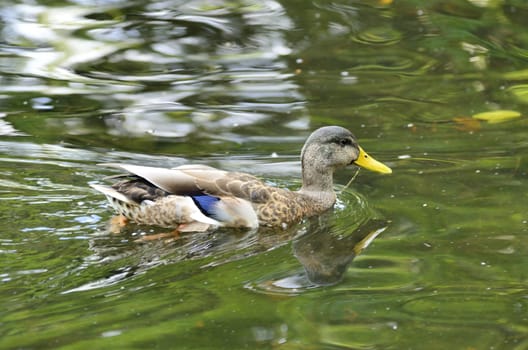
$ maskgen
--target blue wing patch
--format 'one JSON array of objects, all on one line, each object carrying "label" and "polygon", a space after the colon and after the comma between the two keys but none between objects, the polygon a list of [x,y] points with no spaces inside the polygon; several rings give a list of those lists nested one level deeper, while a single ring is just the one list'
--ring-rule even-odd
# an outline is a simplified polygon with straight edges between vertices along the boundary
[{"label": "blue wing patch", "polygon": [[220,199],[216,197],[204,194],[202,195],[191,196],[191,197],[196,205],[204,215],[211,217],[214,216],[214,209],[215,205]]}]

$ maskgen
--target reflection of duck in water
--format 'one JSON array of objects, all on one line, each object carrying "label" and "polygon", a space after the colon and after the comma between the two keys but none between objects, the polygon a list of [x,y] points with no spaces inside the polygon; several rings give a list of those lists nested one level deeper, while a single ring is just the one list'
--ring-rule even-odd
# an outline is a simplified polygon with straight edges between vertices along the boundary
[{"label": "reflection of duck in water", "polygon": [[127,178],[111,186],[91,185],[96,189],[105,194],[112,206],[124,217],[141,224],[156,225],[166,227],[177,227],[181,231],[203,231],[212,226],[240,227],[255,228],[260,225],[284,227],[291,222],[297,222],[302,218],[316,215],[332,207],[336,199],[333,187],[333,174],[335,170],[353,164],[382,173],[391,173],[391,169],[367,155],[357,143],[356,138],[346,129],[336,126],[319,128],[309,136],[301,152],[303,185],[299,191],[292,191],[269,186],[254,176],[238,172],[229,172],[202,165],[186,165],[170,169],[124,164],[105,164],[108,166],[124,170],[132,175],[120,176]]},{"label": "reflection of duck in water", "polygon": [[375,237],[385,230],[386,226],[386,221],[373,219],[358,227],[352,232],[346,232],[342,229],[319,223],[310,225],[308,233],[297,238],[293,243],[294,254],[304,267],[308,278],[313,283],[319,285],[329,285],[337,283],[341,280],[348,266],[355,257],[372,242]]}]

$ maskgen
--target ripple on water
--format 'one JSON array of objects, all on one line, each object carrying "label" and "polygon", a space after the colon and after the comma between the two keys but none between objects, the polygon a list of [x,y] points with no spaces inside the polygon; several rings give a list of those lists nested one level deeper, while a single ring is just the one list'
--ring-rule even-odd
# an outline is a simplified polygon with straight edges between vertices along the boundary
[{"label": "ripple on water", "polygon": [[387,27],[371,27],[354,35],[352,39],[354,41],[363,44],[381,46],[394,45],[402,40],[402,33],[397,30],[393,28]]},{"label": "ripple on water", "polygon": [[421,294],[411,298],[402,305],[402,311],[409,313],[412,317],[427,320],[434,319],[435,323],[442,324],[453,324],[453,322],[460,324],[469,325],[489,324],[491,322],[497,321],[497,315],[503,315],[509,313],[513,306],[510,298],[500,298],[495,291],[470,292],[466,291],[446,290],[438,290],[426,295]]},{"label": "ripple on water", "polygon": [[[433,349],[438,349],[439,340],[431,334],[441,334],[443,339],[449,339],[462,349],[470,349],[482,346],[489,349],[500,348],[502,343],[508,338],[497,329],[487,328],[486,332],[482,332],[482,328],[462,325],[456,327],[432,324],[427,321],[426,325],[404,320],[396,320],[390,317],[385,319],[381,317],[376,321],[361,319],[358,314],[359,319],[352,316],[352,320],[340,325],[325,325],[319,326],[320,338],[322,343],[343,348],[356,349],[387,348],[392,348],[397,340],[398,347],[415,348],[418,343],[420,348]],[[413,336],[402,340],[400,329],[412,329]]]}]

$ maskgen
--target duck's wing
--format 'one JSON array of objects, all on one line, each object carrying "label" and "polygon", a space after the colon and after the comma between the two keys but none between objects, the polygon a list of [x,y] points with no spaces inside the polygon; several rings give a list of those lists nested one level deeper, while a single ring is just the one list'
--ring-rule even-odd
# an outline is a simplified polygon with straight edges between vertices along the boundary
[{"label": "duck's wing", "polygon": [[261,202],[269,198],[268,187],[257,178],[251,175],[244,173],[223,171],[215,168],[203,165],[186,165],[170,169],[127,164],[115,163],[105,163],[100,165],[102,165],[123,170],[144,179],[163,190],[171,194],[184,195],[191,195],[207,194],[212,196],[227,197],[235,197],[247,200],[251,202]]},{"label": "duck's wing", "polygon": [[215,172],[210,172],[206,170],[188,169],[184,169],[183,172],[188,175],[193,177],[198,188],[210,195],[224,197],[234,197],[244,199],[254,203],[260,203],[266,201],[269,197],[269,192],[272,188],[268,186],[255,176],[246,173],[236,172],[228,172],[215,169]]},{"label": "duck's wing", "polygon": [[172,194],[189,195],[202,193],[202,191],[197,187],[195,178],[175,168],[171,169],[136,165],[119,163],[103,163],[99,165],[115,168],[126,171],[126,172],[137,176],[146,180],[157,187],[168,193]]}]

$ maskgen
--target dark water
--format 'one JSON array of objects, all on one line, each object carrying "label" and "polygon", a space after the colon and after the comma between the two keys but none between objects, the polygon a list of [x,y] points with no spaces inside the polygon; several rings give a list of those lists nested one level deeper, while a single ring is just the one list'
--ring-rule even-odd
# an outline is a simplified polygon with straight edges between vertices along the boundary
[{"label": "dark water", "polygon": [[[0,5],[0,213],[0,349],[168,348],[183,349],[528,349],[528,217],[527,204],[528,4],[523,0],[366,1],[36,1],[5,1]],[[87,186],[111,173],[95,164],[110,161],[171,167],[194,162],[250,172],[289,189],[299,187],[298,154],[308,133],[319,126],[333,124],[351,128],[367,151],[394,169],[390,177],[361,171],[350,189],[342,189],[356,170],[336,174],[340,200],[333,211],[283,231],[236,232],[224,230],[146,242],[143,237],[161,232],[156,228],[132,226],[120,234],[109,234],[106,225],[111,213],[102,197]],[[505,120],[478,120],[472,116],[489,111],[514,111],[518,116]],[[361,238],[380,234],[360,256]]]}]

